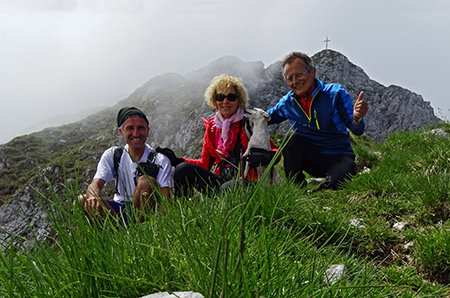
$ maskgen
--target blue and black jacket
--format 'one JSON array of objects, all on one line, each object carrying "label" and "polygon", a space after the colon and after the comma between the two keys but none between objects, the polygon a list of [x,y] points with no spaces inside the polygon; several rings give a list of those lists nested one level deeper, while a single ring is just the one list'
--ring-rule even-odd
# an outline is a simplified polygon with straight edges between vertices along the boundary
[{"label": "blue and black jacket", "polygon": [[297,133],[306,138],[314,145],[321,149],[322,154],[335,155],[353,155],[348,129],[356,135],[360,135],[364,132],[365,124],[364,119],[357,127],[353,122],[353,105],[351,97],[345,89],[339,84],[326,84],[316,78],[317,87],[312,94],[312,99],[309,116],[300,105],[300,98],[291,91],[286,94],[273,108],[266,112],[272,117],[268,124],[274,124],[279,123],[285,120],[289,120]]}]

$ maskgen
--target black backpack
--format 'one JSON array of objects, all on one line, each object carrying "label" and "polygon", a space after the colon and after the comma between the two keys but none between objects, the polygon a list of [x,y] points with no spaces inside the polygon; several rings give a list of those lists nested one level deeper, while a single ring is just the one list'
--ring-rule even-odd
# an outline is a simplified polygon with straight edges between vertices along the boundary
[{"label": "black backpack", "polygon": [[[113,174],[115,181],[115,193],[119,195],[118,188],[118,170],[121,157],[123,153],[123,148],[119,147],[115,147],[117,148],[114,148],[114,153],[113,157],[114,165]],[[152,149],[148,156],[147,161],[148,162],[145,162],[150,164],[155,165],[155,161],[157,153],[154,149]]]}]

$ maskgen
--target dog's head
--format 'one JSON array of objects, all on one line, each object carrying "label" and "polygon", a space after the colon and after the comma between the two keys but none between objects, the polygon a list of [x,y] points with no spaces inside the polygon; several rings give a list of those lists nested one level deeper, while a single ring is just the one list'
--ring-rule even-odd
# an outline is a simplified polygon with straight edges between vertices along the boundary
[{"label": "dog's head", "polygon": [[268,114],[263,110],[259,108],[254,108],[250,110],[245,110],[245,113],[248,117],[253,123],[260,123],[264,121],[270,121],[271,118],[269,114]]}]

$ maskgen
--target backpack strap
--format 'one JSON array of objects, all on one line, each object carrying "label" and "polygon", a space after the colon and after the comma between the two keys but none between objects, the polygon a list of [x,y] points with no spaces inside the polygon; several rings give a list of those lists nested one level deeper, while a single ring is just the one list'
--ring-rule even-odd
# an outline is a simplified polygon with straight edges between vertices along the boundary
[{"label": "backpack strap", "polygon": [[[231,157],[235,159],[237,159],[237,161],[239,161],[241,152],[243,149],[241,138],[241,133],[243,128],[245,128],[245,124],[244,121],[240,121],[239,126],[239,131],[237,137],[236,143],[232,151],[230,152],[229,152]],[[246,132],[247,134],[247,131]]]},{"label": "backpack strap", "polygon": [[243,148],[241,134],[244,127],[247,134],[245,127],[245,119],[239,121],[239,130],[237,135],[237,139],[233,150],[229,151],[228,152],[230,156],[226,161],[223,161],[218,164],[219,170],[220,175],[227,181],[235,176],[236,170],[239,166],[240,158],[243,152]]},{"label": "backpack strap", "polygon": [[147,161],[148,162],[153,163],[154,165],[156,157],[158,153],[157,153],[155,149],[152,148],[148,156]]},{"label": "backpack strap", "polygon": [[249,141],[251,137],[253,132],[252,131],[252,124],[250,120],[248,119],[250,118],[245,118],[245,123],[244,128],[248,138]]},{"label": "backpack strap", "polygon": [[121,157],[123,153],[123,148],[117,147],[115,148],[114,149],[114,159],[113,157],[114,163],[114,169],[113,174],[115,181],[115,193],[119,195],[118,188],[118,170]]}]

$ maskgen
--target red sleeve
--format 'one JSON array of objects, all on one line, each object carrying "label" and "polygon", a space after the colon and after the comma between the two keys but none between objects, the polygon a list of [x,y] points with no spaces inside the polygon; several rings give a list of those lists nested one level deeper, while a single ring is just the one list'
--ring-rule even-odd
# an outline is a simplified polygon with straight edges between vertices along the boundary
[{"label": "red sleeve", "polygon": [[212,154],[211,149],[212,146],[210,142],[208,133],[210,125],[209,126],[208,120],[202,118],[205,124],[205,134],[204,134],[202,150],[200,159],[192,159],[186,158],[184,157],[185,162],[187,162],[195,164],[200,166],[208,170],[212,169],[211,168],[211,164],[210,159],[212,158]]},{"label": "red sleeve", "polygon": [[185,162],[187,162],[195,164],[200,166],[208,170],[210,170],[209,165],[210,167],[210,161],[211,155],[209,151],[209,144],[207,144],[206,137],[207,132],[206,131],[205,136],[203,141],[203,145],[200,159],[192,159],[186,158],[184,157]]}]

